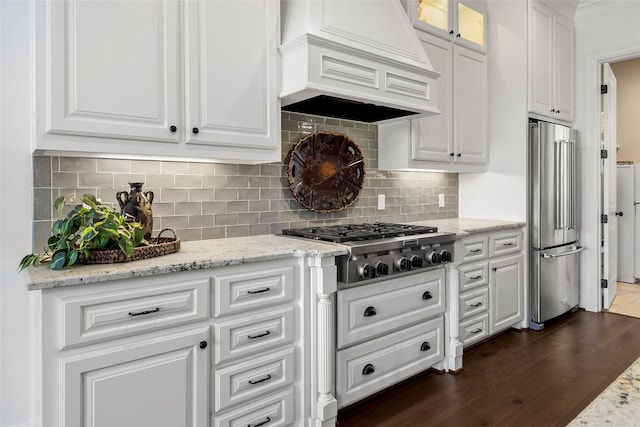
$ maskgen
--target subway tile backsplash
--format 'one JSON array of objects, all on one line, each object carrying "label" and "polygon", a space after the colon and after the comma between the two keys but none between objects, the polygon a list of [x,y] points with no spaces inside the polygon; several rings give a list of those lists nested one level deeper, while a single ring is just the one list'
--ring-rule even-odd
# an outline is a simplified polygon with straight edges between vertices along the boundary
[{"label": "subway tile backsplash", "polygon": [[[129,182],[145,182],[143,189],[153,191],[154,235],[163,228],[172,228],[182,241],[277,233],[286,228],[331,224],[381,221],[402,222],[457,217],[458,174],[448,173],[384,171],[377,169],[377,126],[373,124],[282,112],[282,147],[283,159],[281,163],[250,165],[64,157],[34,157],[34,250],[39,251],[43,248],[50,234],[52,223],[59,217],[52,204],[59,195],[91,193],[117,210],[116,192],[129,189]],[[365,156],[366,172],[363,188],[357,201],[346,210],[332,213],[318,213],[307,210],[294,199],[288,187],[287,166],[289,151],[302,136],[315,131],[329,131],[348,135],[356,142]],[[386,210],[377,210],[378,194],[385,194]],[[445,193],[445,207],[438,207],[438,196]]]}]

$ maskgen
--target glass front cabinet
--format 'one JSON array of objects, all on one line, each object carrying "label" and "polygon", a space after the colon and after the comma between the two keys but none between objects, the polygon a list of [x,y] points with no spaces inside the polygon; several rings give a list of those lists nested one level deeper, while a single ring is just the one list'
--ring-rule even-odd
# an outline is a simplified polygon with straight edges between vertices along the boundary
[{"label": "glass front cabinet", "polygon": [[447,38],[485,54],[486,50],[487,29],[486,22],[486,3],[479,0],[406,0],[404,4],[414,27],[430,32],[442,37]]}]

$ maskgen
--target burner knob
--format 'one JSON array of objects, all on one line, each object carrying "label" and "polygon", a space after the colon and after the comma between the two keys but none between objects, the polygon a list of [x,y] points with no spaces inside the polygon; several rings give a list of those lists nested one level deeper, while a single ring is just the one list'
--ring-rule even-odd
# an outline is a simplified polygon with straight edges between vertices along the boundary
[{"label": "burner knob", "polygon": [[395,260],[395,264],[397,269],[401,272],[407,271],[409,270],[411,265],[411,261],[406,257],[402,257]]},{"label": "burner knob", "polygon": [[439,254],[441,258],[441,262],[451,262],[453,257],[451,252],[446,250],[442,250]]},{"label": "burner knob", "polygon": [[423,262],[422,258],[416,255],[414,255],[410,257],[410,263],[411,269],[421,268],[423,266]]},{"label": "burner knob", "polygon": [[371,264],[367,263],[364,264],[360,266],[359,265],[358,271],[361,278],[365,280],[370,279],[375,277],[375,269]]},{"label": "burner knob", "polygon": [[375,275],[378,276],[388,275],[389,273],[389,265],[385,263],[380,261],[375,264]]},{"label": "burner knob", "polygon": [[426,260],[428,263],[433,265],[442,263],[442,258],[441,254],[434,252],[430,252],[425,256]]}]

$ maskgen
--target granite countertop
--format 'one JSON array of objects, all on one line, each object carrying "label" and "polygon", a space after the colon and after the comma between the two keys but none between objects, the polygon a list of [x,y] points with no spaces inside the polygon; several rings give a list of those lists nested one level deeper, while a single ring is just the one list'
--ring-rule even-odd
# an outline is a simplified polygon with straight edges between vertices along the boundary
[{"label": "granite countertop", "polygon": [[568,424],[569,427],[586,426],[600,426],[604,425],[619,426],[623,426],[638,425],[640,418],[640,359],[638,359],[610,385],[575,418],[572,422]]},{"label": "granite countertop", "polygon": [[65,270],[51,270],[48,264],[43,264],[38,267],[31,267],[27,269],[29,290],[35,290],[82,284],[96,283],[114,280],[139,277],[183,271],[198,270],[225,266],[295,257],[310,256],[326,257],[343,255],[347,253],[346,247],[332,243],[274,235],[260,235],[256,236],[182,242],[179,251],[173,254],[137,261],[112,264],[77,265]]},{"label": "granite countertop", "polygon": [[462,218],[451,218],[447,219],[440,219],[416,222],[417,225],[427,225],[437,227],[439,232],[448,232],[455,233],[457,238],[466,237],[472,234],[495,231],[514,228],[524,227],[527,222],[500,220]]}]

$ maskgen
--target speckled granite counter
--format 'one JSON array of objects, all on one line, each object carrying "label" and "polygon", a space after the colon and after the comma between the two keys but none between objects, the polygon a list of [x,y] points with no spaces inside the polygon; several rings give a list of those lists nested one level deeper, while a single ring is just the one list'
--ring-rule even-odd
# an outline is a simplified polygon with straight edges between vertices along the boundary
[{"label": "speckled granite counter", "polygon": [[584,426],[636,426],[640,425],[640,359],[635,362],[610,385],[567,426],[571,427]]},{"label": "speckled granite counter", "polygon": [[413,224],[435,226],[441,232],[455,232],[457,237],[465,237],[472,234],[495,231],[503,229],[517,228],[525,226],[526,222],[499,220],[479,219],[457,218],[452,218],[448,219],[440,219],[417,222]]},{"label": "speckled granite counter", "polygon": [[183,271],[206,269],[231,265],[305,256],[318,256],[323,257],[343,255],[347,253],[346,247],[337,244],[272,235],[257,236],[183,242],[178,253],[137,261],[113,264],[85,265],[75,265],[68,270],[55,271],[48,268],[48,264],[44,264],[36,268],[32,267],[27,270],[29,290],[34,290],[82,284],[103,282],[120,279],[139,277]]}]

